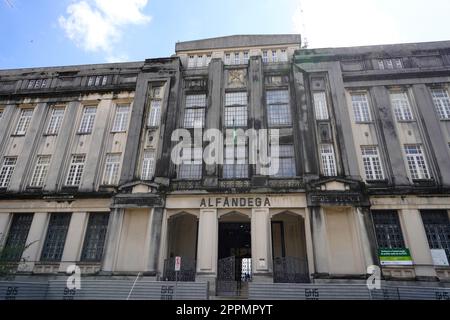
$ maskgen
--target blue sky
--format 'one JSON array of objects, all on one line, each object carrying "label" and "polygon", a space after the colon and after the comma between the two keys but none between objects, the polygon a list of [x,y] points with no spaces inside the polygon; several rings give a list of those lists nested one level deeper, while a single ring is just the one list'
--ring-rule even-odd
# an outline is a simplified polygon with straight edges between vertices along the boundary
[{"label": "blue sky", "polygon": [[342,46],[444,40],[450,40],[450,0],[393,0],[229,0],[225,1],[209,0],[0,0],[0,69],[30,67],[97,63],[119,61],[135,61],[153,57],[169,56],[173,54],[176,41],[182,41],[235,34],[300,33],[307,38],[310,47]]}]

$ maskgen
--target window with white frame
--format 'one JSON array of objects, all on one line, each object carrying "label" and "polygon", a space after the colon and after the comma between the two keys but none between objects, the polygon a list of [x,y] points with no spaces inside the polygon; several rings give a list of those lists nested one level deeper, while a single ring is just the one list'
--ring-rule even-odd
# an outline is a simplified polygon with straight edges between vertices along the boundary
[{"label": "window with white frame", "polygon": [[371,116],[367,93],[352,93],[351,96],[352,101],[352,105],[355,121],[357,123],[371,122],[372,121]]},{"label": "window with white frame", "polygon": [[279,145],[279,170],[277,174],[275,174],[275,177],[295,177],[296,175],[295,155],[294,150],[294,146],[291,144],[288,144],[284,145]]},{"label": "window with white frame", "polygon": [[105,165],[103,179],[103,185],[117,185],[119,181],[120,167],[121,158],[121,154],[107,154],[105,162]]},{"label": "window with white frame", "polygon": [[314,92],[313,95],[315,110],[315,114],[316,120],[327,120],[330,118],[329,117],[326,94],[324,91],[320,91],[322,92]]},{"label": "window with white frame", "polygon": [[230,53],[226,53],[225,56],[225,64],[228,65],[231,63],[231,55]]},{"label": "window with white frame", "polygon": [[117,105],[116,110],[114,122],[112,131],[115,132],[123,132],[127,130],[129,117],[130,107],[129,105]]},{"label": "window with white frame", "polygon": [[64,116],[65,110],[64,108],[56,107],[52,108],[50,117],[46,133],[49,135],[57,135],[61,127]]},{"label": "window with white frame", "polygon": [[27,87],[27,89],[38,89],[46,87],[47,81],[47,79],[37,79],[33,80],[29,80]]},{"label": "window with white frame", "polygon": [[9,185],[12,175],[14,171],[17,159],[17,157],[4,157],[2,165],[0,172],[0,188],[7,188]]},{"label": "window with white frame", "polygon": [[244,51],[243,56],[244,54],[244,64],[248,64],[249,60],[249,53],[248,51]]},{"label": "window with white frame", "polygon": [[72,155],[71,161],[68,172],[66,182],[66,186],[79,186],[80,184],[84,169],[85,161],[85,155],[83,154],[80,154],[76,155]]},{"label": "window with white frame", "polygon": [[366,179],[367,181],[373,181],[384,180],[384,174],[379,155],[378,148],[377,146],[362,146],[362,157]]},{"label": "window with white frame", "polygon": [[378,65],[378,69],[383,70],[387,69],[389,70],[398,69],[402,69],[404,68],[402,59],[400,58],[395,58],[393,59],[380,59],[377,61]]},{"label": "window with white frame", "polygon": [[144,150],[142,163],[141,174],[141,179],[144,180],[152,180],[154,175],[155,169],[155,152],[156,151],[148,149],[150,150]]},{"label": "window with white frame", "polygon": [[441,120],[450,120],[450,98],[447,90],[445,89],[432,89],[431,91],[434,104],[437,111]]},{"label": "window with white frame", "polygon": [[247,150],[246,145],[231,145],[229,146],[225,146],[224,156],[223,173],[223,178],[227,179],[246,178],[248,177],[248,171]]},{"label": "window with white frame", "polygon": [[196,66],[199,68],[203,67],[204,56],[200,55],[198,55],[196,61],[197,59],[196,64]]},{"label": "window with white frame", "polygon": [[195,67],[195,57],[194,55],[190,55],[188,58],[188,68],[192,68]]},{"label": "window with white frame", "polygon": [[291,113],[290,109],[289,96],[289,91],[286,89],[282,90],[270,90],[266,92],[267,112],[268,123],[269,127],[288,126],[292,124]]},{"label": "window with white frame", "polygon": [[157,127],[160,125],[161,109],[162,101],[160,100],[152,100],[150,106],[150,111],[148,119],[148,126],[151,127]]},{"label": "window with white frame", "polygon": [[20,109],[20,114],[15,133],[17,135],[25,135],[30,124],[32,117],[33,113],[33,109]]},{"label": "window with white frame", "polygon": [[183,149],[183,153],[188,151],[188,149],[191,153],[189,159],[183,160],[181,164],[177,168],[177,178],[181,180],[200,180],[202,177],[203,148],[199,147],[193,147],[195,148],[190,148]]},{"label": "window with white frame", "polygon": [[397,121],[409,121],[413,120],[413,116],[410,105],[408,97],[406,93],[407,92],[391,92],[390,95],[391,101]]},{"label": "window with white frame", "polygon": [[268,63],[268,51],[266,50],[264,50],[262,55],[262,59],[263,63]]},{"label": "window with white frame", "polygon": [[88,106],[84,107],[81,121],[79,129],[78,133],[82,134],[89,134],[93,131],[94,124],[97,108],[93,106]]},{"label": "window with white frame", "polygon": [[105,86],[107,83],[107,76],[90,76],[88,79],[87,87],[96,86]]},{"label": "window with white frame", "polygon": [[35,188],[43,187],[46,179],[50,163],[51,156],[43,155],[43,156],[39,156],[37,157],[35,166],[34,170],[30,184],[31,187],[37,187]]},{"label": "window with white frame", "polygon": [[238,65],[239,63],[240,65],[240,54],[239,52],[235,52],[234,55],[234,64]]},{"label": "window with white frame", "polygon": [[288,58],[286,49],[283,49],[281,50],[280,61],[285,62],[289,61],[288,60]]},{"label": "window with white frame", "polygon": [[247,127],[247,116],[248,118],[247,109],[248,100],[247,96],[247,92],[229,92],[225,94],[225,118],[224,116],[225,121],[224,125],[227,127]]},{"label": "window with white frame", "polygon": [[272,50],[272,62],[278,62],[277,52],[276,50]]},{"label": "window with white frame", "polygon": [[187,94],[186,99],[184,119],[184,128],[203,128],[204,126],[205,115],[206,103],[206,94]]},{"label": "window with white frame", "polygon": [[405,153],[409,171],[412,179],[415,180],[428,180],[431,178],[426,160],[421,145],[405,145]]},{"label": "window with white frame", "polygon": [[336,162],[334,150],[334,148],[332,144],[321,144],[320,147],[320,151],[322,168],[322,172],[324,176],[337,176]]}]

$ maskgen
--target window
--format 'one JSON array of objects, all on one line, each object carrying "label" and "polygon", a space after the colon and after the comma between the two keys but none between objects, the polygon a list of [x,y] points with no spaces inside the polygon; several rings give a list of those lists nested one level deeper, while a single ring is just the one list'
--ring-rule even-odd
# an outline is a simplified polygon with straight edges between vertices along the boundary
[{"label": "window", "polygon": [[88,82],[87,86],[105,86],[107,83],[107,76],[91,76],[88,78]]},{"label": "window", "polygon": [[406,145],[405,148],[406,158],[408,165],[409,170],[412,180],[427,180],[431,178],[425,158],[420,145]]},{"label": "window", "polygon": [[392,60],[391,59],[387,59],[386,61],[385,59],[385,62],[387,69],[394,69],[394,65]]},{"label": "window", "polygon": [[446,210],[422,210],[421,213],[422,218],[428,241],[430,249],[444,249],[448,259],[450,262],[450,223],[448,214]]},{"label": "window", "polygon": [[234,64],[240,64],[240,54],[241,53],[238,52],[234,53]]},{"label": "window", "polygon": [[203,128],[204,126],[205,113],[206,103],[206,94],[187,94],[186,97],[185,111],[184,120],[184,128]]},{"label": "window", "polygon": [[380,70],[384,70],[385,69],[384,62],[383,60],[379,60],[377,61],[378,63],[378,67]]},{"label": "window", "polygon": [[80,184],[84,168],[85,159],[85,155],[72,155],[72,157],[67,177],[66,184],[68,186],[77,186]]},{"label": "window", "polygon": [[288,52],[285,49],[281,50],[281,52],[280,61],[285,62],[289,61],[288,60],[287,53]]},{"label": "window", "polygon": [[321,146],[320,144],[320,149],[322,168],[322,172],[324,176],[337,176],[336,163],[333,145],[329,144],[322,144]]},{"label": "window", "polygon": [[248,64],[249,60],[249,53],[250,52],[246,51],[244,53],[244,64]]},{"label": "window", "polygon": [[143,160],[142,164],[141,177],[142,180],[152,180],[153,178],[154,173],[155,169],[155,151],[153,150],[144,150]]},{"label": "window", "polygon": [[394,109],[394,113],[396,117],[397,121],[409,121],[413,120],[413,116],[411,110],[408,98],[406,93],[404,92],[398,92],[396,93],[392,93],[390,94],[392,105]]},{"label": "window", "polygon": [[226,53],[225,56],[225,64],[228,65],[231,63],[231,57],[230,53]]},{"label": "window", "polygon": [[[202,177],[202,169],[203,149],[200,147],[196,147],[194,148],[190,148],[191,154],[190,159],[185,160],[178,166],[177,175],[177,179],[188,180],[200,180]],[[186,150],[188,149],[185,149],[182,151]]]},{"label": "window", "polygon": [[0,188],[7,188],[9,185],[12,175],[13,174],[17,159],[16,157],[5,157],[0,171]]},{"label": "window", "polygon": [[195,67],[195,56],[191,55],[190,57],[189,55],[188,62],[188,68],[192,68]]},{"label": "window", "polygon": [[49,156],[38,156],[36,162],[36,163],[33,174],[30,184],[31,187],[43,187],[48,171],[51,157]]},{"label": "window", "polygon": [[403,67],[402,59],[395,59],[393,60],[395,68],[398,69],[402,69]]},{"label": "window", "polygon": [[368,122],[372,121],[371,118],[370,109],[367,94],[365,93],[360,93],[356,94],[351,94],[352,104],[353,110],[356,124],[357,123]]},{"label": "window", "polygon": [[373,181],[380,180],[384,180],[384,175],[377,147],[375,146],[362,146],[362,156],[366,180]]},{"label": "window", "polygon": [[113,127],[113,132],[122,132],[127,131],[130,106],[128,105],[117,105],[116,110],[116,112]]},{"label": "window", "polygon": [[210,55],[209,53],[206,57],[206,65],[209,65],[211,61],[212,57],[211,53]]},{"label": "window", "polygon": [[278,174],[274,175],[277,177],[295,177],[296,175],[295,157],[294,152],[294,146],[292,145],[280,145],[279,148],[279,169]]},{"label": "window", "polygon": [[438,113],[441,120],[450,120],[450,100],[448,92],[446,89],[432,89],[431,92],[435,107]]},{"label": "window", "polygon": [[225,127],[247,127],[247,92],[234,92],[230,93],[225,93]]},{"label": "window", "polygon": [[262,56],[263,63],[268,63],[268,51],[263,51],[263,58]]},{"label": "window", "polygon": [[95,107],[84,107],[81,121],[79,131],[80,134],[89,134],[92,132],[94,124],[96,113],[97,108]]},{"label": "window", "polygon": [[41,257],[41,261],[52,262],[56,262],[61,261],[62,255],[64,250],[65,242],[71,218],[71,214],[63,213],[53,213],[50,217],[48,228],[42,252]]},{"label": "window", "polygon": [[197,60],[196,58],[197,62],[196,65],[198,68],[203,67],[203,62],[204,56],[199,56],[201,55],[197,56]]},{"label": "window", "polygon": [[8,261],[13,261],[17,262],[20,261],[24,250],[26,247],[26,242],[33,218],[33,213],[25,214],[20,213],[18,214],[14,214],[6,241],[5,245],[2,251],[1,260]]},{"label": "window", "polygon": [[289,99],[289,94],[288,90],[271,90],[267,92],[267,114],[269,127],[284,126],[292,124],[290,108]]},{"label": "window", "polygon": [[272,62],[278,62],[277,56],[277,52],[276,50],[272,50]]},{"label": "window", "polygon": [[100,262],[103,255],[104,247],[108,225],[109,219],[109,213],[90,213],[84,241],[83,246],[81,257],[80,261],[87,262]]},{"label": "window", "polygon": [[47,83],[47,79],[39,79],[35,80],[29,80],[27,87],[27,89],[36,89],[45,88]]},{"label": "window", "polygon": [[377,240],[378,248],[381,249],[398,249],[405,248],[399,217],[397,211],[387,210],[381,210],[379,211],[372,211],[372,216]]},{"label": "window", "polygon": [[15,133],[17,135],[25,135],[30,124],[32,117],[33,113],[33,109],[21,109],[20,114]]},{"label": "window", "polygon": [[63,109],[65,108],[52,108],[51,114],[46,133],[49,135],[54,135],[58,134],[59,131],[62,124],[63,119],[65,110]]},{"label": "window", "polygon": [[329,118],[326,94],[325,92],[314,92],[313,97],[314,98],[315,114],[316,120],[328,120]]},{"label": "window", "polygon": [[106,157],[104,173],[103,178],[103,185],[117,185],[119,181],[120,164],[121,158],[121,154],[108,154]]},{"label": "window", "polygon": [[152,100],[150,106],[150,111],[148,119],[148,126],[151,127],[157,127],[160,125],[161,109],[161,100]]},{"label": "window", "polygon": [[247,149],[245,145],[233,145],[229,146],[225,146],[225,150],[224,153],[225,157],[223,167],[223,178],[227,179],[244,178],[248,178],[248,168],[247,153]]}]

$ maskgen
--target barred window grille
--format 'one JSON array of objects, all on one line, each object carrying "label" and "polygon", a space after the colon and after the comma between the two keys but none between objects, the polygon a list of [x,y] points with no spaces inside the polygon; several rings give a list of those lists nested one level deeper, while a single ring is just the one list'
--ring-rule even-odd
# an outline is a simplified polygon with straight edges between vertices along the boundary
[{"label": "barred window grille", "polygon": [[422,210],[421,214],[429,245],[430,249],[444,249],[446,253],[448,259],[450,262],[450,223],[448,213],[446,210]]},{"label": "barred window grille", "polygon": [[0,172],[0,188],[7,188],[9,185],[12,175],[14,171],[17,159],[16,157],[4,157],[2,166]]},{"label": "barred window grille", "polygon": [[431,92],[435,107],[441,120],[450,120],[450,98],[447,90],[445,89],[432,89]]},{"label": "barred window grille", "polygon": [[362,156],[364,168],[365,172],[366,180],[373,181],[380,180],[384,180],[384,174],[379,155],[378,147],[374,146],[361,146],[362,152]]},{"label": "barred window grille", "polygon": [[154,173],[155,169],[155,151],[153,150],[145,150],[144,152],[142,166],[141,179],[144,180],[152,180],[153,178]]},{"label": "barred window grille", "polygon": [[84,134],[88,134],[92,132],[94,124],[97,108],[95,107],[84,107],[81,121],[79,131],[79,133]]},{"label": "barred window grille", "polygon": [[67,233],[69,226],[71,218],[72,213],[52,213],[50,217],[48,228],[42,252],[41,257],[41,261],[50,262],[56,262],[61,261],[62,256],[64,249]]},{"label": "barred window grille", "polygon": [[89,87],[94,86],[104,86],[108,83],[107,82],[108,77],[106,76],[91,76],[88,78],[88,82],[87,86]]},{"label": "barred window grille", "polygon": [[321,146],[320,144],[320,149],[322,168],[322,172],[324,176],[335,176],[337,175],[336,162],[335,156],[334,149],[333,145],[329,144],[322,144]]},{"label": "barred window grille", "polygon": [[33,218],[34,214],[32,213],[27,214],[19,213],[14,214],[5,245],[2,251],[1,259],[5,261],[20,261],[24,250],[26,246],[26,242]]},{"label": "barred window grille", "polygon": [[229,146],[225,146],[224,154],[225,156],[223,167],[223,178],[227,179],[248,178],[248,151],[246,145],[233,145]]},{"label": "barred window grille", "polygon": [[196,147],[191,149],[191,155],[190,159],[186,159],[178,166],[177,171],[177,178],[183,180],[200,180],[202,177],[203,150],[201,147],[200,147]]},{"label": "barred window grille", "polygon": [[267,92],[267,111],[268,123],[270,127],[285,126],[293,124],[292,123],[289,100],[289,94],[288,90],[271,90]]},{"label": "barred window grille", "polygon": [[413,180],[428,180],[431,178],[426,160],[421,146],[419,145],[405,145],[406,158],[410,174]]},{"label": "barred window grille", "polygon": [[15,133],[17,135],[25,135],[30,124],[32,117],[33,113],[33,109],[21,109],[20,114]]},{"label": "barred window grille", "polygon": [[47,134],[50,135],[57,135],[61,127],[65,111],[64,108],[53,108],[51,114],[47,129]]},{"label": "barred window grille", "polygon": [[280,145],[279,148],[279,170],[275,177],[295,177],[296,175],[295,155],[294,150],[294,146],[291,144],[287,145]]},{"label": "barred window grille", "polygon": [[103,180],[103,185],[113,186],[118,184],[119,180],[121,154],[109,154],[106,156],[104,173]]},{"label": "barred window grille", "polygon": [[116,108],[116,112],[112,131],[115,132],[123,132],[127,130],[128,124],[130,106],[128,105],[118,105]]},{"label": "barred window grille", "polygon": [[406,93],[407,92],[391,92],[390,96],[391,98],[391,102],[394,109],[394,113],[396,117],[397,121],[409,121],[413,120],[413,116],[410,105],[408,97]]},{"label": "barred window grille", "polygon": [[370,122],[372,121],[369,104],[368,99],[368,97],[366,93],[356,93],[351,95],[352,103],[353,110],[356,124],[357,123]]},{"label": "barred window grille", "polygon": [[389,210],[378,211],[372,211],[372,216],[376,234],[378,246],[381,249],[398,249],[406,247],[404,241],[399,218],[397,211]]},{"label": "barred window grille", "polygon": [[86,262],[100,262],[103,255],[106,236],[108,225],[109,217],[109,213],[90,213],[83,246],[81,257],[81,261]]},{"label": "barred window grille", "polygon": [[85,155],[72,155],[71,163],[70,164],[66,182],[67,187],[68,186],[79,186],[82,176],[84,169],[85,159]]},{"label": "barred window grille", "polygon": [[323,92],[314,92],[313,97],[314,101],[315,111],[316,120],[327,120],[329,119],[328,106],[327,107],[326,93],[322,91]]},{"label": "barred window grille", "polygon": [[190,94],[186,96],[186,102],[184,120],[184,128],[203,128],[205,119],[206,98],[206,94]]},{"label": "barred window grille", "polygon": [[248,103],[247,92],[230,92],[225,94],[225,127],[247,127],[247,119],[248,115],[247,106]]},{"label": "barred window grille", "polygon": [[36,162],[30,185],[32,187],[43,187],[44,185],[45,179],[46,179],[50,163],[51,156],[38,156]]}]

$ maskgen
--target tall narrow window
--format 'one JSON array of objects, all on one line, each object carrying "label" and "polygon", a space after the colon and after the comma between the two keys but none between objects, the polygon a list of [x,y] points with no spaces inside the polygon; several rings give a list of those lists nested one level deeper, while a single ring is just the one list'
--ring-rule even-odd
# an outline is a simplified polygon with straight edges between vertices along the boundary
[{"label": "tall narrow window", "polygon": [[36,162],[36,163],[33,174],[30,184],[31,187],[43,187],[47,175],[51,157],[49,156],[38,156]]},{"label": "tall narrow window", "polygon": [[9,185],[12,175],[13,174],[17,159],[16,157],[6,157],[3,159],[3,163],[0,172],[0,188],[7,188]]},{"label": "tall narrow window", "polygon": [[385,61],[387,69],[394,69],[394,65],[392,60],[390,59],[386,59]]},{"label": "tall narrow window", "polygon": [[428,241],[430,249],[444,249],[447,256],[448,261],[450,261],[450,223],[448,214],[446,210],[422,210],[421,213],[422,218]]},{"label": "tall narrow window", "polygon": [[427,180],[431,178],[423,151],[421,145],[405,145],[406,160],[407,160],[409,170],[412,180]]},{"label": "tall narrow window", "polygon": [[272,62],[278,62],[277,53],[277,51],[276,50],[272,50]]},{"label": "tall narrow window", "polygon": [[186,97],[185,111],[184,120],[184,128],[203,128],[204,126],[205,113],[206,103],[206,94],[188,94]]},{"label": "tall narrow window", "polygon": [[378,62],[378,67],[380,70],[384,70],[385,68],[384,62],[385,61],[381,60],[376,61]]},{"label": "tall narrow window", "polygon": [[234,53],[234,64],[238,65],[239,63],[240,65],[240,54],[241,53],[238,52]]},{"label": "tall narrow window", "polygon": [[377,240],[378,248],[381,249],[398,249],[405,248],[399,217],[397,211],[389,210],[372,211],[372,216]]},{"label": "tall narrow window", "polygon": [[59,131],[64,117],[64,112],[65,112],[64,108],[52,108],[50,119],[48,123],[47,132],[45,132],[49,135],[54,135],[58,134]]},{"label": "tall narrow window", "polygon": [[231,64],[231,57],[230,53],[226,53],[225,56],[225,64],[227,65]]},{"label": "tall narrow window", "polygon": [[[178,166],[177,171],[177,178],[184,180],[200,180],[202,177],[202,169],[203,149],[200,147],[190,148],[191,154],[188,160],[187,158]],[[188,149],[184,149],[183,151],[183,152]]]},{"label": "tall narrow window", "polygon": [[103,185],[117,185],[119,181],[120,166],[121,154],[108,154],[106,157],[104,172],[103,179]]},{"label": "tall narrow window", "polygon": [[81,258],[80,260],[84,262],[100,262],[103,255],[106,236],[108,225],[109,217],[109,213],[90,213],[82,250]]},{"label": "tall narrow window", "polygon": [[225,127],[247,127],[247,102],[248,104],[247,96],[247,92],[233,92],[225,94]]},{"label": "tall narrow window", "polygon": [[92,132],[94,124],[96,113],[97,108],[95,107],[84,107],[81,121],[79,131],[80,134],[89,134]]},{"label": "tall narrow window", "polygon": [[290,144],[288,145],[280,145],[279,148],[279,169],[278,174],[274,175],[277,177],[295,177],[296,175],[295,157],[294,150],[294,146]]},{"label": "tall narrow window", "polygon": [[248,172],[247,149],[245,145],[234,145],[230,146],[225,146],[223,170],[223,178],[227,179],[248,178]]},{"label": "tall narrow window", "polygon": [[356,93],[351,95],[352,100],[352,104],[355,121],[357,123],[370,122],[371,120],[371,116],[369,104],[367,94],[365,93]]},{"label": "tall narrow window", "polygon": [[196,61],[197,59],[196,64],[196,66],[199,68],[203,67],[204,56],[200,55],[198,55]]},{"label": "tall narrow window", "polygon": [[141,179],[144,180],[152,180],[154,175],[155,167],[155,151],[153,150],[145,150],[144,152],[142,166],[141,175]]},{"label": "tall narrow window", "polygon": [[45,240],[41,256],[41,261],[50,262],[57,262],[61,261],[62,256],[64,249],[67,233],[69,226],[72,214],[64,213],[52,213],[50,217],[49,223]]},{"label": "tall narrow window", "polygon": [[327,104],[326,93],[322,91],[323,92],[314,92],[313,96],[314,100],[315,112],[316,120],[328,120],[329,118],[328,108]]},{"label": "tall narrow window", "polygon": [[116,112],[113,127],[113,132],[122,132],[127,131],[130,106],[128,105],[117,105],[116,110]]},{"label": "tall narrow window", "polygon": [[196,56],[192,55],[188,57],[188,68],[192,68],[195,67],[195,57]]},{"label": "tall narrow window", "polygon": [[263,63],[268,63],[268,51],[264,50],[266,51],[263,51],[262,58]]},{"label": "tall narrow window", "polygon": [[18,213],[13,215],[12,223],[11,224],[6,242],[1,255],[1,260],[8,261],[20,261],[24,250],[26,246],[26,242],[33,218],[34,214],[32,213],[26,214]]},{"label": "tall narrow window", "polygon": [[249,53],[248,51],[244,51],[244,64],[248,64],[249,60]]},{"label": "tall narrow window", "polygon": [[290,108],[289,99],[289,94],[288,90],[271,90],[267,92],[267,114],[269,127],[288,126],[292,124]]},{"label": "tall narrow window", "polygon": [[397,121],[408,121],[413,120],[413,117],[410,105],[407,94],[404,92],[394,92],[390,94],[392,105],[394,109],[394,113],[396,117]]},{"label": "tall narrow window", "polygon": [[333,145],[329,144],[322,144],[321,146],[320,144],[320,149],[322,168],[322,172],[324,176],[337,176],[336,163]]},{"label": "tall narrow window", "polygon": [[448,92],[446,89],[432,89],[431,92],[435,107],[438,113],[441,120],[450,120],[450,100]]},{"label": "tall narrow window", "polygon": [[366,179],[370,181],[382,180],[384,179],[384,175],[379,155],[378,148],[375,146],[362,146],[362,156],[364,167]]},{"label": "tall narrow window", "polygon": [[286,49],[283,49],[281,50],[280,61],[285,62],[289,61],[288,60],[288,58]]},{"label": "tall narrow window", "polygon": [[147,123],[149,127],[158,127],[160,124],[161,115],[162,101],[161,97],[162,89],[161,87],[156,87],[152,89],[151,101],[150,106],[150,110],[148,118],[148,123]]},{"label": "tall narrow window", "polygon": [[21,109],[20,114],[15,133],[17,135],[25,135],[30,124],[32,117],[33,113],[33,109]]},{"label": "tall narrow window", "polygon": [[72,155],[72,157],[67,177],[66,181],[66,185],[69,186],[79,186],[82,176],[84,169],[85,159],[85,155]]}]

